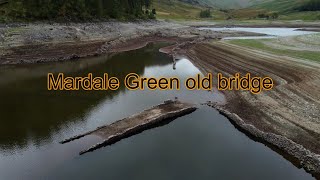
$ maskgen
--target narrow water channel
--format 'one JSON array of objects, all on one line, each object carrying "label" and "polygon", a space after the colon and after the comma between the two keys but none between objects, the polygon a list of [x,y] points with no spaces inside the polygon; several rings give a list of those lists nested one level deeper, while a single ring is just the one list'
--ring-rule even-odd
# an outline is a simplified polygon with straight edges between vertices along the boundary
[{"label": "narrow water channel", "polygon": [[[84,59],[79,61],[33,65],[7,66],[0,67],[0,170],[1,177],[8,180],[15,179],[111,179],[116,180],[141,179],[312,179],[311,175],[296,167],[281,156],[264,145],[251,140],[247,136],[240,132],[223,116],[213,109],[200,104],[207,101],[224,101],[223,97],[218,92],[196,91],[189,91],[183,88],[179,91],[130,91],[121,86],[120,91],[86,92],[55,92],[47,91],[47,72],[57,73],[61,72],[71,76],[87,76],[89,72],[97,76],[102,76],[104,72],[122,79],[128,74],[133,72],[146,77],[170,77],[175,76],[183,80],[189,77],[194,77],[200,72],[188,59],[182,59],[177,62],[175,71],[172,66],[172,59],[157,50],[165,44],[158,43],[149,45],[142,49],[101,57]],[[153,129],[123,140],[115,144],[81,156],[77,155],[80,151],[91,146],[97,140],[87,138],[62,145],[57,142],[66,138],[95,128],[142,111],[165,100],[177,98],[183,101],[197,103],[200,107],[196,112],[178,119],[164,126]]]}]

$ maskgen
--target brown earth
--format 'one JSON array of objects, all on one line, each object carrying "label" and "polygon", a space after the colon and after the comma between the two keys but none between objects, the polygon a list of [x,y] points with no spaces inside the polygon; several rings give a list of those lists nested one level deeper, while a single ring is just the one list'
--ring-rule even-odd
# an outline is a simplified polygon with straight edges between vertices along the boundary
[{"label": "brown earth", "polygon": [[43,23],[35,24],[14,24],[4,25],[0,24],[0,65],[9,64],[43,63],[53,61],[75,60],[81,57],[94,56],[110,52],[118,52],[131,50],[140,48],[151,42],[157,42],[162,41],[180,43],[192,42],[196,40],[205,40],[220,39],[224,37],[243,36],[256,36],[258,33],[240,32],[216,32],[208,30],[200,30],[194,27],[173,23],[160,21],[133,22],[112,22],[90,23],[53,24],[47,24]]},{"label": "brown earth", "polygon": [[175,37],[148,36],[147,36],[133,39],[125,41],[112,42],[108,41],[100,41],[78,42],[44,44],[36,45],[25,45],[21,46],[13,47],[7,50],[5,54],[1,56],[0,60],[0,64],[20,64],[37,63],[52,62],[69,60],[73,60],[85,57],[92,56],[97,56],[106,53],[120,52],[132,50],[141,48],[145,46],[151,42],[181,42],[190,40],[188,39],[183,39]]},{"label": "brown earth", "polygon": [[275,86],[273,90],[263,92],[259,95],[255,95],[247,91],[223,91],[228,101],[224,106],[211,104],[241,127],[256,137],[261,138],[285,151],[300,160],[302,165],[309,171],[320,173],[320,167],[320,95],[319,91],[320,87],[320,64],[312,62],[280,56],[278,56],[233,45],[222,42],[217,42],[213,43],[201,43],[194,46],[188,50],[186,54],[203,73],[222,73],[226,76],[233,76],[239,72],[242,76],[249,72],[254,76],[264,77],[269,75],[275,82]]}]

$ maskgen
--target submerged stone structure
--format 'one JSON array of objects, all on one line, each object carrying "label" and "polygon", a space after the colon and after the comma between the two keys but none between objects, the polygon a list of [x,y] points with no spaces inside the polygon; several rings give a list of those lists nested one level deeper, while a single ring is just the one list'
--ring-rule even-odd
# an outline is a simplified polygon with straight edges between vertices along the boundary
[{"label": "submerged stone structure", "polygon": [[142,132],[148,129],[154,128],[170,122],[177,118],[194,112],[197,108],[195,104],[185,103],[181,102],[177,100],[173,101],[169,100],[163,103],[141,112],[132,116],[122,119],[111,124],[99,127],[95,130],[91,131],[72,137],[59,143],[64,144],[76,140],[89,135],[94,135],[105,139],[101,142],[87,149],[80,152],[80,155],[90,152],[105,146],[113,144],[123,139],[134,135]]}]

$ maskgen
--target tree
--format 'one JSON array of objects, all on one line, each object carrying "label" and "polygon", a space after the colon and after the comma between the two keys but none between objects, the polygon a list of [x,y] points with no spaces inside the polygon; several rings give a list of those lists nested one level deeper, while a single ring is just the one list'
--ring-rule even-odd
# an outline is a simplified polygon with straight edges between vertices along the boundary
[{"label": "tree", "polygon": [[156,9],[152,9],[152,14],[156,15]]},{"label": "tree", "polygon": [[271,18],[274,19],[278,19],[279,15],[277,12],[275,12],[271,14]]},{"label": "tree", "polygon": [[210,9],[206,9],[208,10],[202,10],[200,13],[200,17],[203,18],[210,18],[211,17],[211,13]]},{"label": "tree", "polygon": [[11,7],[8,14],[12,17],[17,18],[35,19],[46,20],[56,19],[75,20],[84,20],[90,18],[100,19],[101,18],[123,18],[130,17],[139,18],[143,17],[146,18],[155,16],[150,13],[145,14],[143,9],[148,9],[152,5],[152,0],[10,0],[9,3]]}]

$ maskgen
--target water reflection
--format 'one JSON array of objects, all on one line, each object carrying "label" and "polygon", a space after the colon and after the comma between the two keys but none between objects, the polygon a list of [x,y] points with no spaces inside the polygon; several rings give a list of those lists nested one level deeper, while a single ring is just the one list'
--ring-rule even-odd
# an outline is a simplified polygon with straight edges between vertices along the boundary
[{"label": "water reflection", "polygon": [[121,85],[119,91],[101,91],[97,92],[77,91],[72,92],[64,91],[55,92],[46,90],[47,78],[47,73],[51,72],[55,73],[62,72],[67,76],[87,76],[88,73],[92,73],[96,76],[103,76],[103,72],[123,80],[127,74],[134,72],[141,75],[144,74],[145,68],[151,66],[163,66],[171,63],[170,59],[163,54],[159,53],[152,53],[162,45],[149,45],[148,50],[140,50],[97,58],[93,58],[89,60],[83,60],[79,62],[72,62],[36,65],[26,65],[15,67],[4,67],[0,70],[1,74],[0,83],[0,112],[1,116],[0,127],[0,150],[12,153],[12,149],[19,148],[24,148],[31,140],[36,146],[40,146],[42,141],[51,140],[51,134],[61,129],[61,126],[65,126],[76,121],[84,121],[86,113],[96,106],[102,101],[106,99],[112,99],[126,89]]}]

